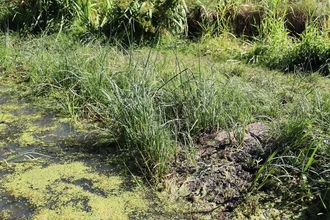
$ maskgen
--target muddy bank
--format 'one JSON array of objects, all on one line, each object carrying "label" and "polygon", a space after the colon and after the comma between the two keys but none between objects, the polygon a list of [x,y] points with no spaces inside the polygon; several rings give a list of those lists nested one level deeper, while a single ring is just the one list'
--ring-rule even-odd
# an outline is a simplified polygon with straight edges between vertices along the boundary
[{"label": "muddy bank", "polygon": [[266,125],[260,122],[256,122],[247,126],[245,132],[241,133],[222,131],[211,134],[202,134],[194,139],[196,144],[191,158],[184,153],[181,154],[177,160],[172,166],[171,178],[165,184],[165,188],[175,189],[179,198],[196,205],[196,214],[200,214],[214,218],[221,219],[232,219],[236,217],[232,213],[240,204],[244,203],[245,196],[250,192],[254,177],[270,146],[268,145],[269,131]]}]

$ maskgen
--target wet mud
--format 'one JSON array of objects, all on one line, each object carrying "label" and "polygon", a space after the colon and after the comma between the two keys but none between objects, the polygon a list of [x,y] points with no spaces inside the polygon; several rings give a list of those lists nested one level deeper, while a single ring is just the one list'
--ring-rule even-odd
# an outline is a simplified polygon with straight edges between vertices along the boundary
[{"label": "wet mud", "polygon": [[[229,131],[221,131],[210,134],[202,134],[195,138],[195,146],[192,158],[188,157],[186,153],[182,153],[172,167],[172,179],[175,179],[175,185],[177,185],[177,192],[180,198],[186,201],[190,202],[196,206],[195,213],[201,214],[213,219],[235,219],[234,210],[244,202],[246,196],[251,190],[255,174],[260,167],[271,147],[269,144],[269,130],[265,124],[261,122],[258,122],[247,125],[245,130],[239,129],[239,132]],[[164,187],[172,187],[173,182]]]}]

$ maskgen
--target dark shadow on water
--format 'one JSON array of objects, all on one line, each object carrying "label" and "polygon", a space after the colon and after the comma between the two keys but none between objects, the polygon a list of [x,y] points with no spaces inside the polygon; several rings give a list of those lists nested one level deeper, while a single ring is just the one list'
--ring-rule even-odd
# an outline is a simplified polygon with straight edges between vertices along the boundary
[{"label": "dark shadow on water", "polygon": [[12,196],[5,193],[1,193],[0,202],[0,211],[5,210],[9,212],[8,214],[11,214],[12,217],[6,218],[8,220],[21,220],[26,219],[33,214],[34,210],[32,206],[30,204],[26,199],[18,199]]},{"label": "dark shadow on water", "polygon": [[39,112],[38,109],[30,106],[23,106],[25,107],[21,108],[8,112],[11,114],[18,117],[19,116],[26,116],[35,114]]},{"label": "dark shadow on water", "polygon": [[[74,137],[76,135],[73,129],[70,124],[66,123],[58,123],[55,127],[54,129],[47,130],[34,135],[35,138],[40,140],[44,145],[50,145],[55,144],[62,140],[66,138]],[[50,127],[53,125],[53,121],[48,120],[44,121],[40,119],[36,122],[36,126],[37,125],[44,128],[48,126]]]}]

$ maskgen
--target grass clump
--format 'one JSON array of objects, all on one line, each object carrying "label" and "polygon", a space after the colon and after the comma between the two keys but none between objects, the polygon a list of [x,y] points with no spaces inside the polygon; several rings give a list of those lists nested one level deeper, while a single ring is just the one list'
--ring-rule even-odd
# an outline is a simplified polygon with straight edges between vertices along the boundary
[{"label": "grass clump", "polygon": [[[174,144],[171,138],[172,134],[168,128],[167,122],[162,117],[162,109],[155,102],[156,96],[153,85],[152,87],[146,79],[148,76],[143,76],[137,81],[133,82],[126,87],[120,87],[120,83],[130,83],[130,80],[126,77],[120,76],[120,81],[110,79],[109,82],[111,86],[111,90],[103,90],[104,93],[108,100],[109,115],[113,125],[111,126],[114,131],[114,135],[118,137],[117,139],[119,148],[128,152],[129,157],[134,160],[134,164],[143,172],[146,177],[152,177],[155,179],[162,177],[168,170],[168,161],[173,158]],[[125,78],[129,81],[122,82]]]},{"label": "grass clump", "polygon": [[326,11],[320,10],[321,6],[314,2],[309,5],[305,2],[285,4],[282,8],[275,4],[271,4],[267,6],[267,13],[263,20],[259,31],[260,35],[255,38],[253,49],[243,56],[247,63],[257,63],[272,69],[277,69],[286,72],[319,72],[325,75],[329,74],[328,61],[329,54],[328,37],[328,31],[326,27],[327,23],[326,19],[327,15]]},{"label": "grass clump", "polygon": [[328,218],[329,201],[327,196],[330,187],[325,184],[325,180],[329,178],[329,174],[327,168],[329,161],[328,155],[326,155],[329,150],[327,116],[328,107],[327,95],[323,96],[318,90],[313,90],[308,96],[302,95],[298,96],[301,101],[296,102],[289,113],[290,118],[284,117],[279,121],[275,130],[274,141],[274,149],[258,172],[254,184],[258,190],[274,190],[275,196],[287,195],[282,198],[291,201],[283,205],[289,207],[298,206],[302,204],[318,204],[318,206],[310,206],[305,213],[317,212],[321,216]]},{"label": "grass clump", "polygon": [[283,39],[278,41],[276,39],[272,39],[270,43],[263,44],[259,44],[246,56],[248,62],[252,62],[260,64],[272,69],[278,69],[282,71],[289,72],[318,72],[325,75],[329,75],[329,45],[323,34],[318,34],[314,33],[306,33],[302,36],[302,40],[298,42],[293,42],[284,35],[285,39],[281,37],[278,39]]}]

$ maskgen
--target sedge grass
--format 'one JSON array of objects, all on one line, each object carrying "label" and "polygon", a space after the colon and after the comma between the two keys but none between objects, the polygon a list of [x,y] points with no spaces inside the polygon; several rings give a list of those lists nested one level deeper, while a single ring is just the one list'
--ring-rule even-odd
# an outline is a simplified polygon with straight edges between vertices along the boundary
[{"label": "sedge grass", "polygon": [[[263,68],[244,65],[237,54],[244,53],[245,48],[253,49],[261,51],[255,60],[272,65],[306,41],[320,50],[326,42],[319,38],[313,39],[313,32],[308,32],[301,43],[291,42],[279,23],[268,32],[278,34],[271,42],[271,37],[264,41],[270,51],[263,50],[258,42],[247,44],[231,36],[228,46],[225,42],[225,34],[213,39],[203,39],[198,43],[185,44],[183,40],[169,41],[154,48],[123,48],[106,45],[96,40],[89,44],[81,45],[66,35],[53,35],[32,39],[19,40],[10,34],[1,38],[7,43],[0,45],[0,52],[2,56],[1,65],[6,75],[19,78],[25,75],[30,80],[24,84],[37,97],[55,99],[64,112],[80,119],[98,119],[115,139],[118,148],[127,153],[126,165],[130,161],[146,177],[160,181],[169,170],[169,164],[176,158],[176,154],[182,150],[193,155],[193,136],[203,132],[209,132],[221,129],[236,130],[237,136],[243,139],[243,132],[238,129],[252,122],[263,120],[273,127],[272,136],[275,145],[257,173],[252,189],[269,189],[275,181],[283,184],[282,192],[295,191],[296,195],[294,199],[314,196],[320,204],[328,210],[329,172],[329,94],[328,79],[315,73],[308,75],[302,72],[305,68],[292,74],[285,74]],[[215,45],[223,45],[227,47],[227,56],[220,58],[221,52],[216,56],[214,47],[207,53],[202,52]],[[268,52],[273,60],[266,60]],[[281,39],[285,40],[285,45],[280,46]],[[326,56],[326,49],[324,53],[317,53]],[[212,41],[212,45],[204,45]],[[311,200],[303,200],[307,204]],[[227,60],[234,57],[235,61]],[[231,44],[235,45],[231,51]]]}]

